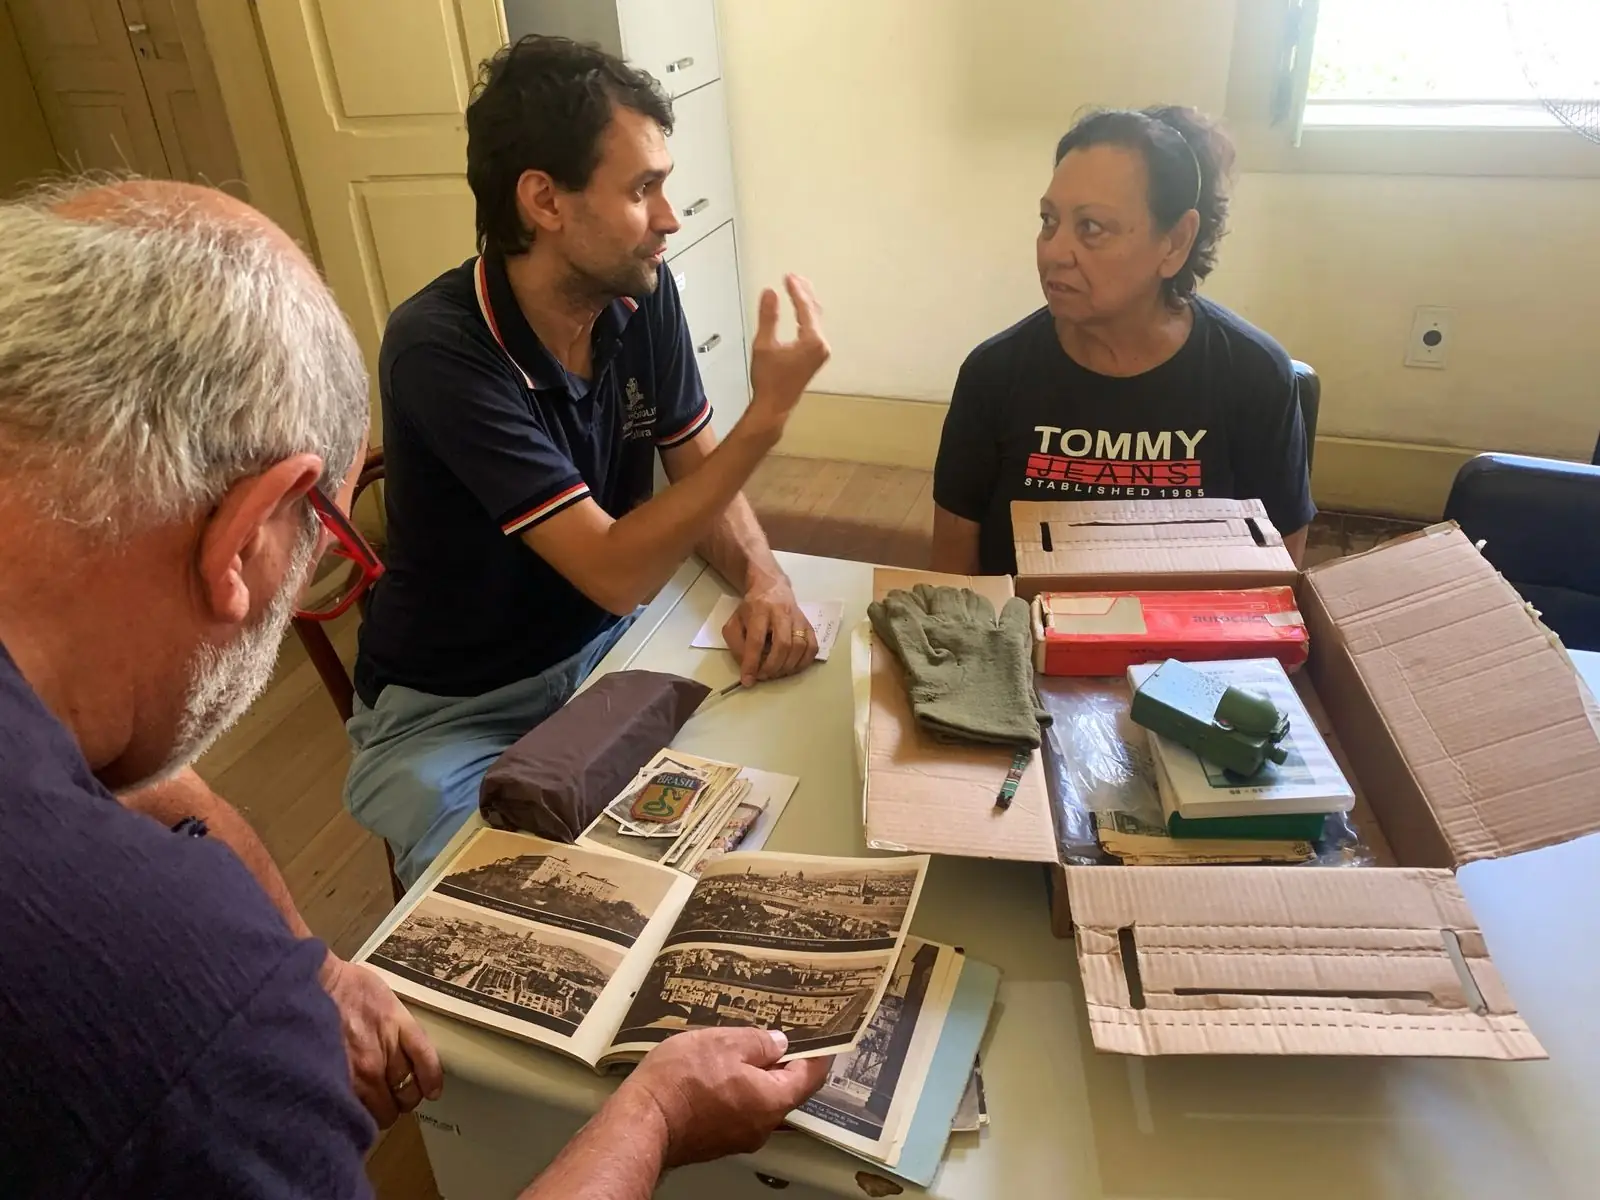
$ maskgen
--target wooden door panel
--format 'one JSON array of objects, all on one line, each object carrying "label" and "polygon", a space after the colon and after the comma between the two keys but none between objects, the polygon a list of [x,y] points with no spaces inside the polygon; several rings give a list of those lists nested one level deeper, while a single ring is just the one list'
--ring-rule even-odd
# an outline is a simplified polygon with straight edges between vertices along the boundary
[{"label": "wooden door panel", "polygon": [[33,28],[34,35],[52,55],[62,55],[101,52],[101,32],[96,26],[93,11],[85,4],[61,3],[56,0],[12,0],[12,8],[24,10],[16,15],[19,21],[27,21]]},{"label": "wooden door panel", "polygon": [[472,200],[465,184],[465,109],[479,62],[505,43],[503,17],[497,0],[386,0],[378,17],[370,0],[276,0],[257,9],[325,273],[357,333],[373,370],[382,329],[392,308],[419,287],[473,252]]},{"label": "wooden door panel", "polygon": [[57,151],[71,169],[130,169],[149,176],[167,176],[168,164],[118,0],[8,0],[21,48]]},{"label": "wooden door panel", "polygon": [[248,200],[236,147],[224,110],[194,0],[121,0],[138,68],[146,88],[151,109],[172,177],[219,186]]},{"label": "wooden door panel", "polygon": [[60,146],[68,146],[72,169],[87,171],[118,171],[128,169],[124,149],[135,141],[128,125],[126,107],[123,97],[114,93],[66,92],[56,96],[57,118],[66,135],[59,134],[53,122],[52,134]]},{"label": "wooden door panel", "polygon": [[373,14],[370,0],[321,0],[320,6],[328,69],[337,97],[328,97],[330,110],[350,118],[381,118],[401,115],[455,117],[464,112],[476,64],[465,61],[450,0],[400,0],[385,6],[381,43],[375,47]]},{"label": "wooden door panel", "polygon": [[378,291],[372,298],[373,309],[385,321],[396,306],[436,277],[444,267],[455,265],[475,253],[474,200],[464,179],[438,177],[380,180],[354,184],[354,193],[359,206],[359,232],[363,234]]}]

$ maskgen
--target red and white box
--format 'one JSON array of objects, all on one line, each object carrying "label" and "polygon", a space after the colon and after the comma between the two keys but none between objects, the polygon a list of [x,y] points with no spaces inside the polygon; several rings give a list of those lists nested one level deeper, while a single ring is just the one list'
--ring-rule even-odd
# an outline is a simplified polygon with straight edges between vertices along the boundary
[{"label": "red and white box", "polygon": [[1281,586],[1239,590],[1040,592],[1032,602],[1036,669],[1043,674],[1062,676],[1118,676],[1132,665],[1172,658],[1187,661],[1272,657],[1292,672],[1308,658],[1309,639],[1291,587]]}]

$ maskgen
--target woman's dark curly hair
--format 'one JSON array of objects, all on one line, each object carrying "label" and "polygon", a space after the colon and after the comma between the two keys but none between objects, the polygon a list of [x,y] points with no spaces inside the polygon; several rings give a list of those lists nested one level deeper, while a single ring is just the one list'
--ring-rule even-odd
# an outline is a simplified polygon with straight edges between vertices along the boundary
[{"label": "woman's dark curly hair", "polygon": [[1228,188],[1235,159],[1233,143],[1217,123],[1191,107],[1166,106],[1135,110],[1103,110],[1084,115],[1058,143],[1054,160],[1057,166],[1070,151],[1106,143],[1140,151],[1149,177],[1148,207],[1160,230],[1170,230],[1189,209],[1198,210],[1199,229],[1183,267],[1162,285],[1168,304],[1176,308],[1185,304],[1216,264],[1217,244],[1225,232],[1229,201]]}]

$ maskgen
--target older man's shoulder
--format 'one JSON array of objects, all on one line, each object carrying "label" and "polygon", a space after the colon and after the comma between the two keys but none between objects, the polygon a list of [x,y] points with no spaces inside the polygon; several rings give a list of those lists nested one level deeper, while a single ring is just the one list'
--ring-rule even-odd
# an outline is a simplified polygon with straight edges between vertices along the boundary
[{"label": "older man's shoulder", "polygon": [[[246,1064],[255,1070],[276,1061],[279,1083],[292,1079],[334,1112],[348,1106],[337,1014],[316,981],[323,950],[316,942],[297,942],[234,854],[223,844],[170,831],[123,806],[96,782],[66,730],[45,710],[0,648],[0,911],[6,912],[6,935],[0,942],[0,1065],[15,1103],[0,1126],[0,1178],[26,1180],[21,1194],[86,1194],[89,1176],[139,1152],[139,1138],[207,1138],[207,1130],[187,1127],[195,1104],[237,1108],[219,1089]],[[242,1114],[214,1112],[219,1129]]]}]

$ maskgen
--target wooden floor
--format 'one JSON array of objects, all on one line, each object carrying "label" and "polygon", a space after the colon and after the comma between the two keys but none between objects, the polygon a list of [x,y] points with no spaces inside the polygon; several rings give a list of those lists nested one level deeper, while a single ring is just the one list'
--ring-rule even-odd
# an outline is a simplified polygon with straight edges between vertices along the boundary
[{"label": "wooden floor", "polygon": [[[296,638],[285,642],[272,687],[199,764],[200,774],[249,819],[278,863],[311,930],[346,957],[364,942],[391,906],[382,844],[358,826],[342,808],[341,791],[349,760],[349,744],[331,703]],[[746,490],[776,549],[921,568],[927,565],[932,523],[932,474],[912,469],[775,457],[764,463]],[[384,1138],[374,1153],[368,1169],[381,1200],[437,1200],[416,1124],[407,1118]],[[1414,525],[1375,518],[1325,514],[1313,526],[1308,557],[1312,562],[1367,548]],[[354,659],[355,613],[331,624],[333,639],[347,663]]]},{"label": "wooden floor", "polygon": [[[761,464],[745,491],[775,549],[921,569],[929,563],[933,515],[932,472],[919,469],[773,456]],[[1321,513],[1312,521],[1305,566],[1368,549],[1387,539],[1420,527],[1419,523],[1359,514]]]},{"label": "wooden floor", "polygon": [[920,569],[928,565],[932,533],[933,505],[931,472],[909,468],[774,456],[762,462],[745,491],[774,549]]}]

